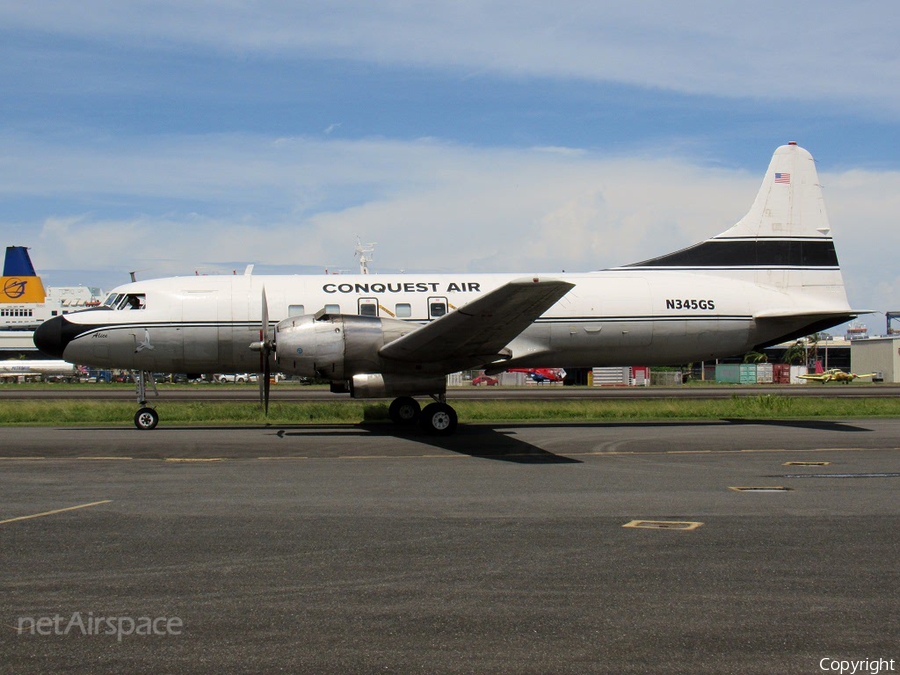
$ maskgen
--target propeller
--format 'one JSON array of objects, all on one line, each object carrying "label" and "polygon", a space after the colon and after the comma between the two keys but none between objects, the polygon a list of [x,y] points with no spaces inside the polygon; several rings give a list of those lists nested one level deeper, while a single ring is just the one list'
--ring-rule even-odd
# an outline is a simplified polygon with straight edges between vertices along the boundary
[{"label": "propeller", "polygon": [[269,407],[271,367],[270,356],[275,350],[274,336],[270,340],[268,328],[269,323],[267,301],[265,287],[263,287],[261,301],[261,324],[259,332],[259,341],[251,344],[249,348],[260,352],[260,371],[259,378],[260,402],[267,416]]}]

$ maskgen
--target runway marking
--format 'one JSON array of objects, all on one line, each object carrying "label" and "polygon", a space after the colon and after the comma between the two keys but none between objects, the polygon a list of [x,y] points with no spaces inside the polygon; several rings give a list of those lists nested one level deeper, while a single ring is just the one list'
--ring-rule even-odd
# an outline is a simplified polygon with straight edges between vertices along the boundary
[{"label": "runway marking", "polygon": [[78,505],[35,514],[17,517],[0,521],[0,525],[6,524],[19,521],[31,519],[53,515],[61,513],[100,505],[109,503],[113,500],[103,500],[101,501]]},{"label": "runway marking", "polygon": [[99,461],[112,460],[132,460],[132,457],[112,456],[79,456],[74,459],[83,460]]},{"label": "runway marking", "polygon": [[0,457],[0,461],[21,461],[26,460],[30,461],[39,460],[43,460],[47,458],[39,456],[24,456],[22,457]]},{"label": "runway marking", "polygon": [[[473,456],[456,454],[419,454],[417,455],[367,455],[337,456],[332,459],[351,460],[376,459],[421,459],[425,458],[432,459],[470,459],[482,457],[491,457],[495,455]],[[530,456],[528,452],[519,454],[512,454],[496,455],[504,457],[515,457]],[[325,460],[330,458],[321,458]]]},{"label": "runway marking", "polygon": [[782,464],[784,466],[829,466],[832,462],[824,461],[789,461]]},{"label": "runway marking", "polygon": [[824,474],[788,474],[781,476],[787,478],[893,478],[900,477],[900,473],[890,472],[878,472],[874,473],[846,473]]},{"label": "runway marking", "polygon": [[[560,453],[571,456],[656,455],[680,455],[703,454],[731,454],[798,453],[797,449],[777,448],[767,449],[706,450],[672,450],[666,451],[628,450],[575,452],[567,453]],[[840,448],[815,448],[803,450],[804,453],[834,452],[859,452],[885,450],[898,450],[898,448],[869,448],[855,447],[851,448],[844,447]]]},{"label": "runway marking", "polygon": [[165,462],[180,463],[195,463],[216,462],[220,462],[225,460],[225,458],[179,458],[164,458],[163,461]]},{"label": "runway marking", "polygon": [[310,458],[306,456],[263,456],[255,458],[258,460],[306,460]]},{"label": "runway marking", "polygon": [[381,455],[356,455],[346,456],[342,455],[335,457],[335,459],[344,460],[352,460],[375,459],[391,459],[396,458],[401,456]]},{"label": "runway marking", "polygon": [[660,521],[638,520],[634,520],[621,526],[625,528],[654,529],[661,530],[669,530],[688,531],[695,530],[705,523],[690,521]]},{"label": "runway marking", "polygon": [[730,490],[741,492],[782,492],[791,491],[792,488],[781,486],[745,486],[741,487],[729,487]]}]

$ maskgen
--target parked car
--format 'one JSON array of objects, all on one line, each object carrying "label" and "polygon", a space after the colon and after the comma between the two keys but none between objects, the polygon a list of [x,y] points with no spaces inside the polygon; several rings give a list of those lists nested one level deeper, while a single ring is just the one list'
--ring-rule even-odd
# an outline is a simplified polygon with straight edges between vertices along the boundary
[{"label": "parked car", "polygon": [[221,383],[238,383],[238,384],[258,381],[258,376],[254,373],[239,373],[235,374],[218,374],[214,376],[216,382]]},{"label": "parked car", "polygon": [[482,375],[477,377],[472,380],[472,384],[475,386],[483,385],[484,386],[495,386],[499,384],[499,380],[495,378],[486,375]]}]

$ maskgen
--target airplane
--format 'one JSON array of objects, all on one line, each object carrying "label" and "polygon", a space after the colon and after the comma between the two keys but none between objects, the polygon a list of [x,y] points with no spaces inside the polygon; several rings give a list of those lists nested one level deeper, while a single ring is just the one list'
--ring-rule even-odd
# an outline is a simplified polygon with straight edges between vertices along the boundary
[{"label": "airplane", "polygon": [[63,360],[18,360],[13,359],[0,361],[0,379],[16,378],[22,376],[63,376],[72,377],[78,374],[76,365]]},{"label": "airplane", "polygon": [[838,382],[847,384],[858,378],[869,378],[874,377],[878,374],[874,373],[860,375],[845,372],[837,368],[833,368],[820,373],[815,374],[799,375],[800,379],[819,382],[823,384],[830,382]]},{"label": "airplane", "polygon": [[[457,414],[447,402],[446,374],[468,369],[484,369],[489,376],[510,368],[615,366],[630,363],[657,365],[707,360],[739,354],[820,331],[859,316],[848,302],[813,157],[792,141],[776,149],[750,211],[730,229],[693,246],[636,263],[595,272],[550,274],[432,274],[309,276],[234,275],[173,277],[129,283],[112,290],[102,307],[52,318],[36,329],[33,342],[44,354],[90,366],[133,370],[138,373],[136,427],[152,430],[160,419],[155,409],[147,405],[145,384],[152,372],[260,372],[260,402],[268,410],[270,372],[327,379],[333,391],[357,398],[392,398],[389,415],[396,424],[419,423],[428,433],[451,435],[457,426]],[[423,410],[415,396],[434,399]]]}]

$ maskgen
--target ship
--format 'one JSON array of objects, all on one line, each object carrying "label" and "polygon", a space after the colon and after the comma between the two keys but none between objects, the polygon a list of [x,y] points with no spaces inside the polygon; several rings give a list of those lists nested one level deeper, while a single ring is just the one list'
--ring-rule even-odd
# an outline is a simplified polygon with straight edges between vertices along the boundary
[{"label": "ship", "polygon": [[3,274],[0,278],[0,353],[9,354],[37,353],[32,340],[33,331],[44,321],[56,316],[100,305],[103,300],[103,292],[100,288],[83,286],[45,287],[41,279],[37,274],[28,253],[28,248],[23,246],[7,246],[5,256]]}]

